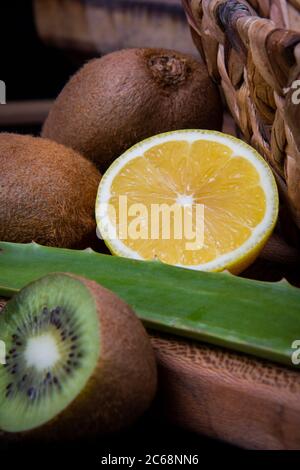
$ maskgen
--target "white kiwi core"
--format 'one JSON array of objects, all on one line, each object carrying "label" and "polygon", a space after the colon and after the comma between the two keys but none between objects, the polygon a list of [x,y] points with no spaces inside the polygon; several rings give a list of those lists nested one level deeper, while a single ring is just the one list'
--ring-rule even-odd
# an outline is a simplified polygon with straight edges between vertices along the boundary
[{"label": "white kiwi core", "polygon": [[49,368],[54,367],[61,357],[59,351],[57,343],[55,338],[50,334],[44,334],[44,335],[33,337],[28,340],[26,348],[24,352],[25,359],[27,367],[33,367],[40,372]]}]

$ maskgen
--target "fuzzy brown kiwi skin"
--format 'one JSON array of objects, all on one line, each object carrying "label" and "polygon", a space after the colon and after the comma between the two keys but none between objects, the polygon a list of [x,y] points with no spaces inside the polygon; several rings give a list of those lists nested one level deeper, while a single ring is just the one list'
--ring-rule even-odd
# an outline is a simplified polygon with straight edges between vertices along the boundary
[{"label": "fuzzy brown kiwi skin", "polygon": [[19,243],[29,243],[34,241],[43,245],[70,248],[83,248],[89,246],[89,239],[96,233],[96,226],[94,210],[97,191],[101,176],[99,172],[93,164],[74,150],[46,139],[14,134],[0,133],[0,240]]},{"label": "fuzzy brown kiwi skin", "polygon": [[103,172],[112,161],[137,142],[156,134],[173,130],[198,128],[220,130],[222,126],[222,105],[217,88],[209,77],[206,67],[190,56],[171,50],[146,48],[123,50],[112,53],[88,63],[71,78],[56,100],[44,125],[42,135],[71,147],[80,152],[95,163]]},{"label": "fuzzy brown kiwi skin", "polygon": [[53,419],[41,427],[25,432],[13,434],[7,433],[1,434],[9,440],[70,440],[94,437],[113,433],[130,425],[147,410],[154,398],[157,386],[157,373],[155,357],[149,338],[142,324],[128,305],[113,293],[95,282],[70,274],[64,273],[84,284],[94,299],[99,318],[100,328],[100,352],[98,364],[84,389],[70,405]]}]

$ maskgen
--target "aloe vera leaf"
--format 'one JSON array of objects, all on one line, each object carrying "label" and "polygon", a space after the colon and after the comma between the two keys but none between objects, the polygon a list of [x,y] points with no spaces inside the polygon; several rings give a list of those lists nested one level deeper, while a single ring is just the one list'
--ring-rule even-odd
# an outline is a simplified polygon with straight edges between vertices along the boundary
[{"label": "aloe vera leaf", "polygon": [[178,268],[157,262],[145,262],[99,254],[90,250],[80,251],[43,247],[36,244],[23,245],[0,242],[0,295],[11,296],[21,288],[32,281],[51,272],[71,272],[94,280],[113,291],[130,304],[147,327],[161,331],[167,331],[179,335],[200,340],[282,363],[293,366],[291,358],[294,351],[291,344],[300,337],[300,290],[285,283],[272,283],[253,281],[222,273],[208,273]]}]

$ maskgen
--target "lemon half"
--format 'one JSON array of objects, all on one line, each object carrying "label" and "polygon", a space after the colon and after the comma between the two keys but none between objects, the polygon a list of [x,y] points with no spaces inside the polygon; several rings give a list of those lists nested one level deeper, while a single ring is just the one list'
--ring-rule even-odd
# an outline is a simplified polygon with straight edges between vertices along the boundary
[{"label": "lemon half", "polygon": [[101,180],[96,201],[96,217],[98,230],[113,254],[125,257],[143,260],[159,260],[166,263],[197,270],[214,271],[228,270],[233,273],[238,274],[253,262],[272,233],[278,214],[278,193],[274,177],[267,163],[254,149],[237,138],[214,131],[198,130],[185,130],[166,133],[144,140],[127,151],[111,165]]}]

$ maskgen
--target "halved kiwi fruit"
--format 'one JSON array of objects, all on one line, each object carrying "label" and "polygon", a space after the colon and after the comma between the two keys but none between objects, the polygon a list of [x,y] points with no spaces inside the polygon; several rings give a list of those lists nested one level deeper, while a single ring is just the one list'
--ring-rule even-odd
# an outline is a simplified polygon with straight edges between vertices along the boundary
[{"label": "halved kiwi fruit", "polygon": [[134,421],[150,404],[156,390],[156,366],[150,342],[141,323],[127,305],[112,293],[94,282],[68,274],[54,273],[39,280],[22,289],[6,306],[0,317],[0,338],[5,342],[7,351],[6,365],[0,367],[0,430],[9,433],[25,433],[42,437],[71,437],[116,431]]}]

